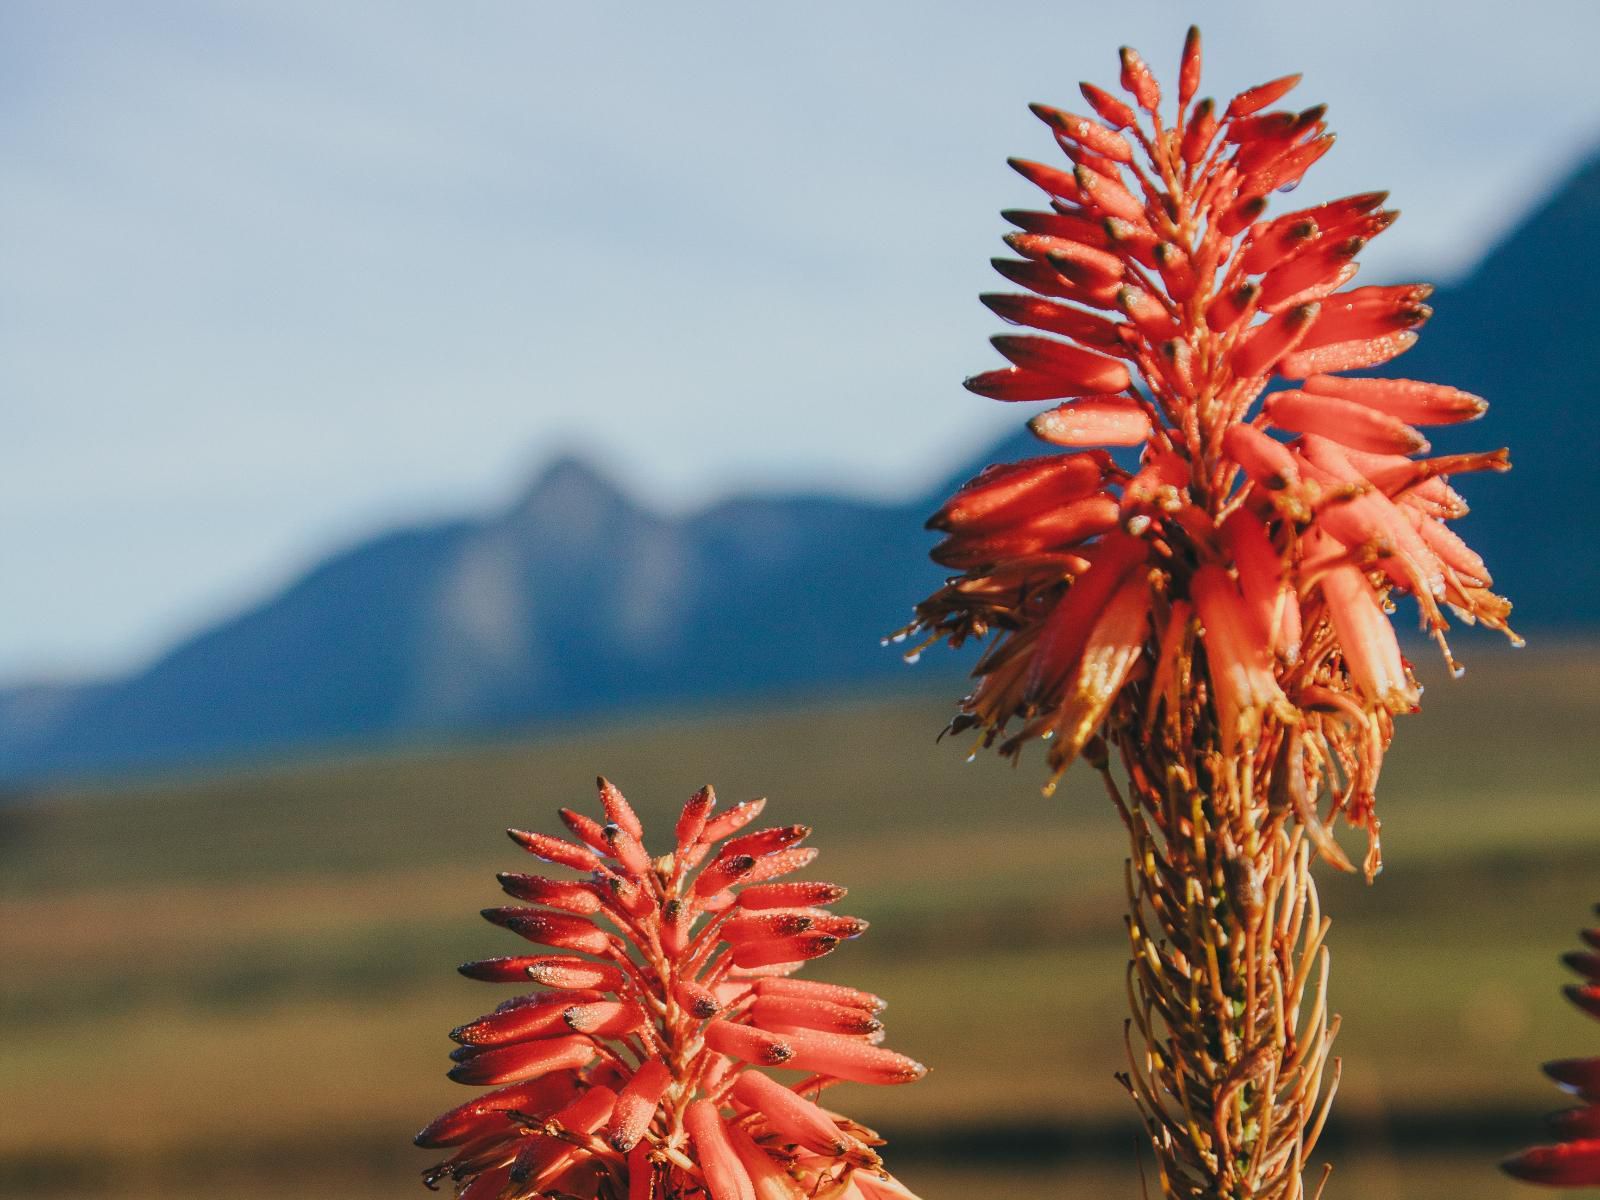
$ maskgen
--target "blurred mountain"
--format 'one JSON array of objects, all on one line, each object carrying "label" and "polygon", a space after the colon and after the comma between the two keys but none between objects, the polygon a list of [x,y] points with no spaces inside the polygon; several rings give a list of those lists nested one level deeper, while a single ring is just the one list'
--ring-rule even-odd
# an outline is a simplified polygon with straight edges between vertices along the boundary
[{"label": "blurred mountain", "polygon": [[922,503],[902,509],[821,496],[737,497],[681,520],[650,513],[586,464],[568,457],[551,464],[516,502],[497,515],[387,533],[324,562],[265,604],[212,627],[132,677],[86,689],[31,687],[0,691],[0,781],[269,755],[284,748],[450,736],[676,703],[703,705],[892,676],[908,668],[878,640],[907,619],[911,603],[940,576],[919,554]]},{"label": "blurred mountain", "polygon": [[[907,676],[898,655],[877,643],[941,577],[919,550],[932,542],[919,526],[951,488],[988,462],[1040,449],[1019,434],[908,505],[888,506],[817,495],[740,497],[679,520],[651,513],[580,460],[557,460],[507,510],[490,516],[389,532],[323,562],[271,601],[202,632],[135,676],[88,686],[0,689],[0,783],[272,755],[283,750],[479,734],[621,710],[737,703],[782,694],[868,686]],[[1417,348],[1393,365],[1394,373],[1452,383],[1495,402],[1486,419],[1434,438],[1439,451],[1511,444],[1517,468],[1509,475],[1466,479],[1461,487],[1480,505],[1462,527],[1516,601],[1519,629],[1593,630],[1600,622],[1596,510],[1579,496],[1562,502],[1562,488],[1585,477],[1599,441],[1600,286],[1590,264],[1600,252],[1600,157],[1595,157],[1489,254],[1468,279],[1436,295],[1436,316]],[[942,656],[921,670],[957,670],[953,656]]]},{"label": "blurred mountain", "polygon": [[1508,475],[1464,476],[1454,481],[1474,508],[1456,527],[1495,571],[1496,585],[1516,602],[1512,622],[1519,630],[1600,626],[1600,519],[1593,504],[1577,495],[1563,499],[1565,489],[1588,477],[1600,448],[1600,280],[1587,261],[1600,251],[1600,154],[1595,154],[1480,262],[1462,283],[1439,291],[1430,302],[1436,311],[1415,348],[1389,366],[1389,374],[1449,383],[1488,398],[1492,405],[1483,420],[1429,433],[1438,453],[1509,445],[1514,468]]}]

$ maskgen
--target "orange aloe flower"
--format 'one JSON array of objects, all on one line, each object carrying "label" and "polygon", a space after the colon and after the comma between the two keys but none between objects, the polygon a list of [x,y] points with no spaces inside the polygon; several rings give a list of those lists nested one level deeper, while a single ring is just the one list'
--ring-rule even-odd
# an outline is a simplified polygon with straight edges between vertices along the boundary
[{"label": "orange aloe flower", "polygon": [[1430,457],[1424,428],[1471,420],[1485,411],[1484,400],[1444,384],[1362,375],[1408,350],[1431,313],[1426,284],[1354,286],[1359,250],[1395,220],[1382,191],[1349,196],[1272,215],[1271,198],[1296,186],[1333,143],[1323,107],[1275,107],[1299,82],[1293,74],[1244,90],[1225,104],[1199,100],[1200,40],[1192,31],[1181,64],[1174,120],[1163,120],[1161,87],[1137,53],[1123,49],[1121,82],[1132,103],[1085,83],[1086,115],[1034,104],[1066,162],[1009,161],[1045,198],[1042,208],[1007,211],[1009,256],[992,260],[999,274],[1028,292],[982,295],[992,312],[1024,330],[991,339],[1007,364],[967,379],[970,391],[1002,402],[1049,403],[1028,425],[1054,452],[987,470],[963,487],[928,523],[946,535],[931,556],[958,573],[919,606],[911,632],[932,640],[989,639],[952,731],[975,728],[1010,756],[1033,738],[1050,739],[1051,784],[1109,722],[1136,728],[1159,697],[1162,663],[1197,632],[1223,751],[1271,750],[1291,741],[1284,759],[1302,765],[1293,792],[1332,797],[1315,837],[1338,860],[1325,826],[1339,813],[1369,830],[1378,864],[1372,792],[1395,715],[1416,709],[1420,693],[1388,617],[1396,597],[1411,597],[1427,633],[1445,647],[1446,614],[1508,633],[1508,609],[1483,562],[1447,525],[1467,508],[1449,481],[1462,473],[1508,469],[1506,451]]},{"label": "orange aloe flower", "polygon": [[[1547,1122],[1558,1140],[1556,1144],[1534,1147],[1501,1164],[1506,1173],[1528,1182],[1558,1187],[1600,1187],[1600,1057],[1589,1058],[1559,1060],[1545,1064],[1544,1070],[1557,1084],[1583,1102],[1579,1106],[1554,1114]],[[1600,929],[1590,929],[1581,934],[1589,949],[1570,953],[1562,960],[1581,977],[1582,983],[1569,985],[1563,990],[1575,1007],[1600,1020]]]},{"label": "orange aloe flower", "polygon": [[1366,875],[1381,867],[1375,787],[1396,716],[1416,709],[1421,693],[1389,617],[1406,596],[1450,663],[1445,614],[1508,633],[1509,603],[1492,592],[1488,567],[1448,526],[1467,509],[1450,480],[1465,473],[1508,469],[1507,452],[1432,456],[1424,430],[1479,417],[1484,401],[1447,385],[1363,374],[1403,354],[1431,314],[1427,285],[1354,286],[1360,249],[1395,220],[1380,191],[1269,213],[1332,146],[1323,107],[1277,108],[1299,76],[1276,78],[1219,103],[1200,98],[1200,37],[1189,31],[1172,104],[1139,54],[1121,50],[1122,97],[1084,83],[1087,114],[1034,105],[1066,162],[1010,161],[1046,198],[1042,207],[1003,213],[1014,227],[995,269],[1023,290],[982,296],[990,310],[1019,329],[992,339],[1005,364],[967,379],[968,389],[1001,402],[1040,405],[1027,424],[1046,449],[1020,462],[992,466],[960,489],[928,522],[945,536],[931,556],[955,573],[918,607],[907,636],[985,644],[950,732],[972,731],[1010,757],[1044,741],[1053,786],[1080,756],[1097,770],[1128,831],[1128,1071],[1119,1077],[1144,1119],[1161,1194],[1174,1200],[1302,1200],[1321,1191],[1304,1178],[1338,1087],[1326,928],[1311,868],[1313,854],[1353,871],[1332,829],[1340,818],[1367,831]]},{"label": "orange aloe flower", "polygon": [[[451,1080],[494,1088],[436,1118],[416,1136],[417,1145],[451,1151],[424,1175],[429,1187],[450,1179],[460,1200],[511,1200],[547,1196],[615,1200],[916,1200],[882,1169],[876,1134],[819,1103],[821,1090],[841,1081],[895,1085],[923,1076],[923,1065],[882,1047],[881,999],[853,988],[791,978],[801,966],[864,932],[867,922],[828,911],[846,892],[835,884],[783,879],[809,865],[817,851],[797,845],[811,832],[798,824],[742,833],[766,803],[757,799],[717,813],[709,786],[691,797],[677,822],[673,852],[658,858],[645,851],[642,825],[621,792],[599,780],[605,823],[565,808],[560,814],[577,841],[510,829],[512,839],[539,859],[580,873],[576,879],[502,872],[500,885],[522,905],[485,909],[484,917],[544,949],[462,965],[462,975],[489,982],[538,986],[453,1031]],[[801,1073],[794,1083],[780,1083],[767,1068]]]}]

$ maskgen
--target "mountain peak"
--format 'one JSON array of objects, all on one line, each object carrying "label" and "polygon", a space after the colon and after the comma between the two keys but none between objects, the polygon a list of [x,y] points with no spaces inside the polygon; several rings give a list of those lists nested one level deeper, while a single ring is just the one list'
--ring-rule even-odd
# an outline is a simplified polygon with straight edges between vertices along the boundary
[{"label": "mountain peak", "polygon": [[574,453],[564,452],[550,459],[535,475],[531,483],[511,506],[512,516],[519,518],[532,516],[548,519],[628,505],[627,497],[617,485],[598,471],[590,462]]}]

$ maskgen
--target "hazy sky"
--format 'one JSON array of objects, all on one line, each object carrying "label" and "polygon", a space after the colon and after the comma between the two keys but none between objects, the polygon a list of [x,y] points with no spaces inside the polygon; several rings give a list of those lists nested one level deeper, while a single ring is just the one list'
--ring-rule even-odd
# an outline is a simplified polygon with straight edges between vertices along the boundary
[{"label": "hazy sky", "polygon": [[1303,104],[1326,99],[1341,140],[1302,193],[1313,198],[1386,186],[1407,216],[1366,254],[1364,278],[1458,273],[1595,142],[1600,116],[1591,54],[1600,34],[1600,4],[1546,0],[1516,10],[1485,2],[1209,3],[605,3],[271,0],[10,0],[0,11],[0,460],[0,679],[121,669],[146,659],[204,620],[277,587],[318,556],[389,522],[503,504],[553,452],[589,454],[649,503],[683,509],[734,490],[824,487],[902,498],[967,457],[1018,417],[960,390],[962,376],[994,364],[983,340],[998,323],[978,305],[1005,208],[1034,198],[1002,160],[1054,149],[1023,104],[1035,98],[1078,108],[1077,80],[1115,83],[1115,46],[1131,41],[1170,79],[1185,25],[1198,17],[1207,29],[1207,95],[1304,69]]}]

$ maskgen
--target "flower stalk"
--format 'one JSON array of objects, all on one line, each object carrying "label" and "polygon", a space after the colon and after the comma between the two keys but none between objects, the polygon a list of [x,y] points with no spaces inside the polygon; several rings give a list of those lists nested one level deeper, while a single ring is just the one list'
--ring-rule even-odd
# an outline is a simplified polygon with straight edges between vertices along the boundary
[{"label": "flower stalk", "polygon": [[957,573],[919,606],[907,636],[985,645],[950,732],[971,731],[1009,757],[1043,741],[1050,771],[1047,793],[1080,756],[1100,771],[1129,830],[1130,1068],[1125,1078],[1149,1131],[1163,1193],[1169,1197],[1296,1200],[1337,1081],[1323,916],[1310,870],[1314,859],[1355,870],[1334,832],[1341,819],[1367,833],[1366,876],[1382,867],[1375,787],[1397,715],[1416,710],[1421,692],[1389,620],[1397,599],[1409,597],[1452,668],[1445,615],[1508,633],[1509,602],[1492,592],[1488,568],[1446,524],[1467,511],[1451,477],[1509,468],[1506,451],[1432,457],[1424,428],[1473,420],[1487,407],[1479,397],[1433,382],[1354,375],[1402,355],[1431,314],[1427,284],[1352,287],[1360,249],[1395,221],[1375,191],[1270,216],[1270,197],[1295,187],[1333,143],[1323,107],[1273,108],[1299,81],[1290,75],[1242,91],[1225,105],[1199,98],[1200,35],[1191,29],[1180,61],[1175,109],[1164,115],[1161,85],[1136,51],[1121,50],[1121,97],[1084,83],[1090,117],[1034,104],[1068,165],[1011,159],[1012,168],[1046,194],[1048,207],[1002,214],[1015,228],[995,269],[1028,293],[983,295],[985,306],[1023,331],[992,339],[1007,365],[967,379],[968,390],[1005,403],[1050,403],[1028,426],[1053,452],[985,470],[928,521],[945,536],[931,556]]}]

